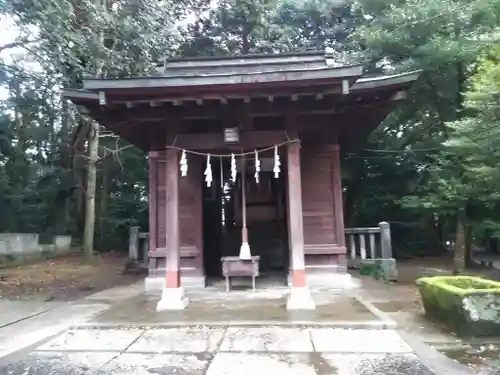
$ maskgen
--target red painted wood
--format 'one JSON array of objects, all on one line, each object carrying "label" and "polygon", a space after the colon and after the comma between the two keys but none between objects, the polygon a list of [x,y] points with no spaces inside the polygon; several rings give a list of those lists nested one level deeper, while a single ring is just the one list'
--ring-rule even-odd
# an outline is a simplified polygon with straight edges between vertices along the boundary
[{"label": "red painted wood", "polygon": [[175,288],[180,286],[179,270],[180,268],[180,237],[179,214],[179,160],[178,151],[173,149],[166,149],[166,204],[168,216],[168,220],[166,220],[166,229],[167,237],[166,246],[167,250],[166,259],[166,271],[167,287]]},{"label": "red painted wood", "polygon": [[157,205],[156,210],[157,214],[156,223],[157,223],[156,228],[156,244],[157,248],[166,248],[166,244],[167,234],[166,229],[168,214],[167,216],[166,195],[166,168],[165,151],[161,152],[156,160],[157,162],[157,166],[156,168],[157,174],[156,178],[157,184],[156,201]]},{"label": "red painted wood", "polygon": [[302,287],[306,286],[306,271],[303,269],[293,269],[292,272],[292,286],[295,287]]},{"label": "red painted wood", "polygon": [[152,251],[156,250],[157,246],[157,156],[157,152],[149,152],[148,158],[149,174],[149,189],[148,193],[149,213],[149,250]]},{"label": "red painted wood", "polygon": [[303,209],[302,202],[300,147],[300,143],[297,142],[288,144],[287,149],[288,192],[289,233],[291,252],[291,257],[293,269],[304,269],[304,232],[302,210]]},{"label": "red painted wood", "polygon": [[180,285],[180,273],[177,269],[177,271],[166,270],[166,287],[169,288],[178,288]]}]

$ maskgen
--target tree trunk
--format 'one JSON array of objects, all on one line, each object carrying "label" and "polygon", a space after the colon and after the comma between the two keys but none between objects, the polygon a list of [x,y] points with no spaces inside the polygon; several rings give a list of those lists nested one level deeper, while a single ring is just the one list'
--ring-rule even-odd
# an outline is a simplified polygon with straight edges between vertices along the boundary
[{"label": "tree trunk", "polygon": [[83,243],[83,247],[85,258],[89,261],[93,259],[94,245],[95,215],[96,176],[96,166],[98,158],[99,130],[99,125],[94,121],[91,122],[88,141],[89,155],[87,172],[86,191],[85,222]]},{"label": "tree trunk", "polygon": [[249,33],[244,31],[243,35],[242,36],[242,54],[248,54],[250,50]]},{"label": "tree trunk", "polygon": [[104,234],[105,230],[104,226],[104,219],[106,215],[108,202],[109,188],[109,178],[110,160],[111,159],[107,158],[103,160],[103,166],[102,179],[100,199],[100,205],[99,209],[100,213],[99,218],[99,241],[101,252],[104,245],[104,238],[105,238]]},{"label": "tree trunk", "polygon": [[83,227],[82,219],[84,218],[85,189],[85,179],[84,175],[85,171],[84,157],[89,155],[85,155],[85,140],[86,136],[89,132],[88,122],[81,119],[77,122],[77,126],[72,135],[71,150],[71,166],[73,173],[73,177],[77,187],[75,191],[76,199],[77,227],[79,232]]},{"label": "tree trunk", "polygon": [[456,275],[462,273],[465,269],[467,265],[467,255],[466,232],[466,215],[464,211],[460,210],[457,216],[456,231],[456,235],[454,252],[453,265],[453,274]]},{"label": "tree trunk", "polygon": [[[95,200],[96,192],[97,170],[99,139],[99,125],[95,120],[91,121],[88,136],[88,144],[89,154],[87,174],[86,189],[85,221],[84,228],[83,248],[85,257],[89,261],[93,259],[94,246],[95,222]],[[101,60],[96,56],[95,65],[95,77],[101,77],[103,65]],[[102,46],[104,44],[104,30],[99,30],[99,40]],[[105,5],[105,0],[95,0],[94,2],[96,7]]]}]

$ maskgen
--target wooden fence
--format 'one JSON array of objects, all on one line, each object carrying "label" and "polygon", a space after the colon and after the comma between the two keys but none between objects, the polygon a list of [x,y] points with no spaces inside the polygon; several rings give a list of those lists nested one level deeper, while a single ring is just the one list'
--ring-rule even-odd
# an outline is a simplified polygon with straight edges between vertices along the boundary
[{"label": "wooden fence", "polygon": [[358,268],[362,260],[377,259],[389,259],[393,257],[392,252],[392,248],[390,226],[388,222],[381,222],[378,227],[360,228],[346,228],[345,230],[347,249],[348,247],[348,265],[352,268]]},{"label": "wooden fence", "polygon": [[[362,260],[367,260],[380,258],[385,259],[389,259],[393,257],[392,252],[390,225],[386,222],[381,222],[378,227],[358,228],[346,228],[345,232],[348,251],[348,265],[352,268],[358,268]],[[130,228],[129,247],[129,259],[146,266],[148,262],[148,247],[149,233],[139,231],[139,227],[134,226]]]}]

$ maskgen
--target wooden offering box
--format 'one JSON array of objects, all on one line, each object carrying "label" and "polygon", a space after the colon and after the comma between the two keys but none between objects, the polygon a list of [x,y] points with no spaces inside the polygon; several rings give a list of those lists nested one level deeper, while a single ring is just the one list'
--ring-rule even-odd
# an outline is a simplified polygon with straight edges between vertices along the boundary
[{"label": "wooden offering box", "polygon": [[230,290],[230,277],[252,277],[252,289],[255,290],[255,279],[259,274],[259,264],[260,256],[253,256],[248,260],[243,260],[236,256],[229,256],[221,258],[223,276],[225,277],[226,283],[226,291]]}]

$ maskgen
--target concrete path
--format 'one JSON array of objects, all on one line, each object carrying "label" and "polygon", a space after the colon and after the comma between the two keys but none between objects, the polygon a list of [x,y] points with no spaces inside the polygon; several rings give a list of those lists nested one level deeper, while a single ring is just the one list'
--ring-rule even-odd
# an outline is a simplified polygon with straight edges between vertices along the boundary
[{"label": "concrete path", "polygon": [[76,324],[83,323],[108,307],[107,305],[97,304],[65,304],[55,309],[46,311],[42,313],[35,315],[30,318],[13,323],[0,329],[0,358],[30,346],[40,341],[63,331]]},{"label": "concrete path", "polygon": [[394,329],[398,315],[381,311],[376,305],[407,295],[408,290],[396,291],[371,281],[356,292],[357,297],[318,290],[313,293],[318,309],[314,316],[298,317],[287,315],[284,300],[287,288],[263,290],[251,293],[238,291],[228,293],[211,290],[190,293],[190,308],[178,316],[157,313],[153,310],[158,297],[141,295],[142,284],[115,288],[92,295],[75,303],[9,304],[10,311],[0,310],[0,323],[0,375],[88,374],[93,375],[143,374],[176,375],[252,375],[269,372],[281,375],[471,375],[467,368],[448,359],[422,342],[420,332],[412,329],[402,333]]},{"label": "concrete path", "polygon": [[25,301],[13,301],[0,299],[0,328],[4,327],[40,314],[53,309],[61,305],[61,303],[53,302]]},{"label": "concrete path", "polygon": [[325,328],[288,328],[272,326],[262,327],[219,327],[196,326],[190,327],[139,329],[80,329],[68,331],[37,347],[30,353],[19,358],[11,358],[0,370],[0,374],[19,375],[65,374],[78,375],[176,374],[185,375],[254,375],[258,374],[295,375],[378,375],[383,374],[406,375],[435,375],[432,371],[420,361],[406,342],[394,330],[356,330]]}]

